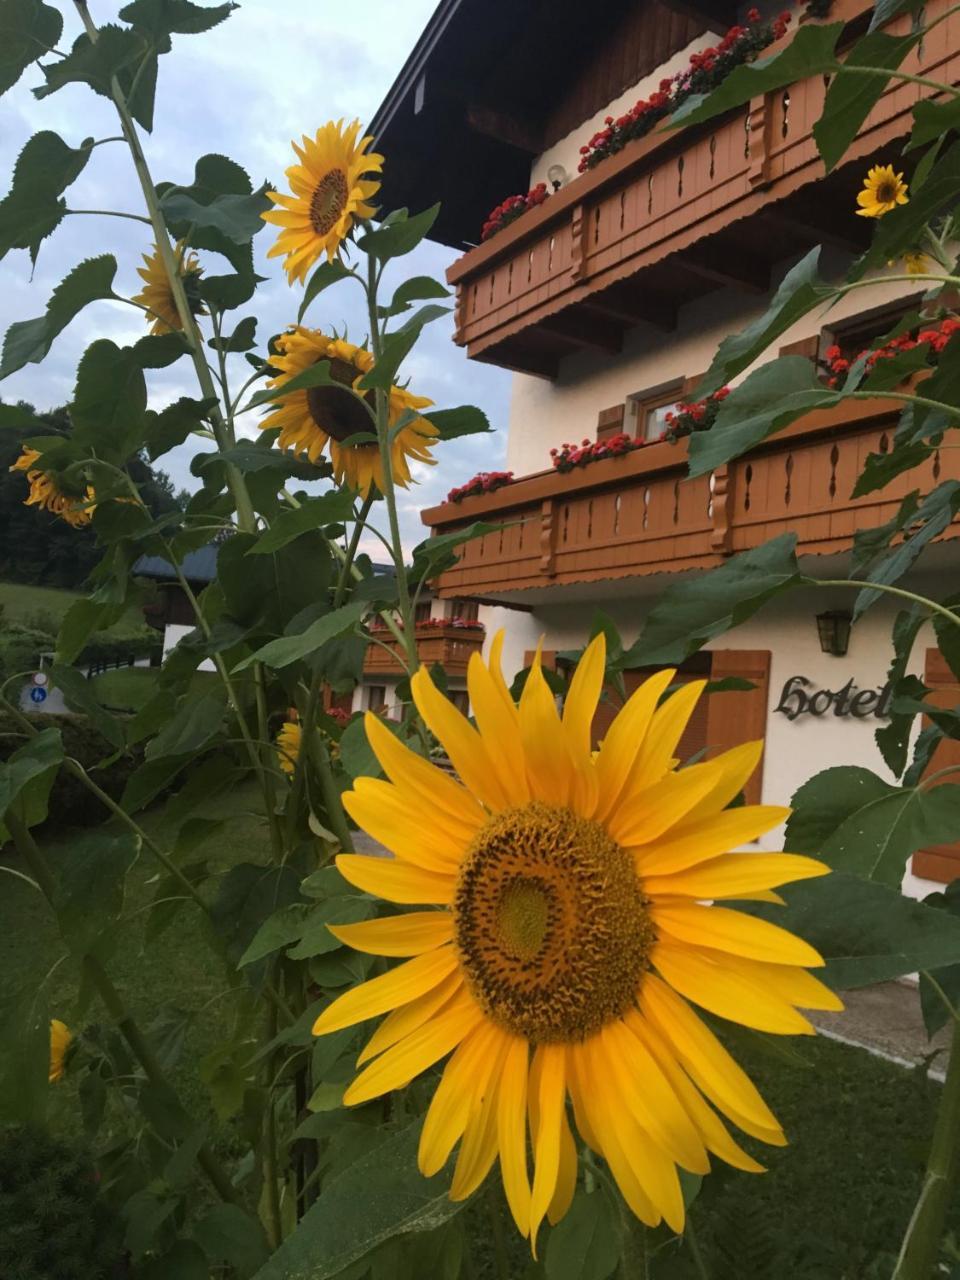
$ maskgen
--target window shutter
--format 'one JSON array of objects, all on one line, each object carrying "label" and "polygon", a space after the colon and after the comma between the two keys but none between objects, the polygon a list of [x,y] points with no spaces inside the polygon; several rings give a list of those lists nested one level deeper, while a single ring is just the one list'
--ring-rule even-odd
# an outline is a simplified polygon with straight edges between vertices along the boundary
[{"label": "window shutter", "polygon": [[[740,692],[721,692],[710,694],[706,700],[706,758],[710,759],[733,747],[765,737],[767,717],[770,661],[770,650],[731,650],[719,649],[711,651],[712,660],[710,678],[714,681],[732,677],[748,680],[755,686],[752,690]],[[760,803],[762,789],[763,757],[743,790],[747,804]]]},{"label": "window shutter", "polygon": [[[915,852],[912,861],[912,870],[918,877],[948,883],[960,876],[960,841],[931,847]],[[924,680],[931,691],[926,699],[932,705],[954,710],[960,703],[960,685],[938,649],[927,649],[925,661]],[[926,775],[951,766],[960,766],[960,742],[944,738],[936,748],[926,771]],[[923,725],[929,723],[924,716]],[[944,781],[956,781],[947,777]]]},{"label": "window shutter", "polygon": [[624,432],[624,428],[626,405],[622,403],[609,409],[601,410],[598,416],[596,435],[597,442],[605,440]]}]

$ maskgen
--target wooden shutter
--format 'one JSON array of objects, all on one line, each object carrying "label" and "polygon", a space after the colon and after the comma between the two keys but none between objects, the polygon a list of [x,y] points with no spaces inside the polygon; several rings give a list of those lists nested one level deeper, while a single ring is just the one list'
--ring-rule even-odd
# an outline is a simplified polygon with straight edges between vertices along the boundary
[{"label": "wooden shutter", "polygon": [[[947,883],[960,876],[960,841],[934,846],[915,852],[912,861],[912,871],[919,877]],[[953,710],[960,702],[960,684],[937,649],[927,649],[925,661],[924,680],[931,691],[925,699],[933,705]],[[925,773],[929,774],[950,766],[960,766],[960,742],[944,738],[937,747]],[[943,781],[956,781],[955,777]],[[924,716],[924,726],[928,723]]]},{"label": "wooden shutter", "polygon": [[[706,740],[707,760],[735,746],[766,737],[770,658],[769,650],[735,650],[719,649],[712,651],[711,680],[733,677],[749,680],[756,688],[742,692],[719,692],[711,695],[705,700],[707,707]],[[746,804],[760,803],[762,789],[763,757],[744,788]]]},{"label": "wooden shutter", "polygon": [[626,405],[622,403],[611,408],[600,411],[597,424],[596,438],[598,442],[615,436],[623,432],[624,428]]}]

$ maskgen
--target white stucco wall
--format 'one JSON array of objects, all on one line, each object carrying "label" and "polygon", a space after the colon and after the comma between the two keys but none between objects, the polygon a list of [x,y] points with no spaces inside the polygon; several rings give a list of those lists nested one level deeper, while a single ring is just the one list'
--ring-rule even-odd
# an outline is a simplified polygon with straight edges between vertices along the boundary
[{"label": "white stucco wall", "polygon": [[[705,646],[709,649],[770,649],[771,661],[762,791],[762,802],[787,806],[796,789],[816,773],[838,765],[860,765],[895,783],[874,741],[874,731],[886,721],[870,716],[866,718],[803,715],[792,721],[775,710],[784,683],[793,675],[804,675],[818,688],[837,690],[852,677],[860,690],[883,686],[891,654],[890,635],[895,609],[879,603],[854,626],[847,655],[841,658],[824,654],[820,648],[815,619],[816,613],[839,604],[834,596],[806,591],[775,601],[748,622]],[[487,628],[487,648],[498,628],[505,627],[504,668],[509,682],[524,663],[524,654],[542,638],[549,649],[577,649],[586,643],[595,609],[600,608],[616,621],[626,645],[635,641],[653,596],[635,594],[632,583],[610,583],[610,596],[586,603],[558,602],[530,613],[486,606],[481,613]],[[922,632],[915,646],[910,670],[922,676],[925,650],[934,645],[932,632]],[[941,886],[906,872],[903,891],[919,898]],[[750,847],[775,850],[783,847],[783,827],[779,827]]]}]

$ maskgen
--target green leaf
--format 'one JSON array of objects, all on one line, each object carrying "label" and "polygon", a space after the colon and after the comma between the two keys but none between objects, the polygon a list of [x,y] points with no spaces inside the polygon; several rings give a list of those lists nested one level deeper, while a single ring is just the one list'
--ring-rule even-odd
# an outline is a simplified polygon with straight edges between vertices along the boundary
[{"label": "green leaf", "polygon": [[102,828],[71,840],[69,857],[61,860],[58,869],[58,883],[54,904],[64,941],[76,955],[91,953],[110,931],[109,926],[118,919],[123,906],[125,877],[139,854],[140,838],[127,830],[112,835]]},{"label": "green leaf", "polygon": [[694,477],[708,473],[732,459],[740,456],[762,441],[812,410],[837,403],[842,395],[823,384],[812,361],[802,356],[785,356],[763,364],[755,370],[722,402],[716,421],[708,431],[694,432],[690,439],[690,476]]},{"label": "green leaf", "polygon": [[[960,681],[960,629],[952,622],[941,615],[937,614],[933,616],[933,626],[940,651],[955,677]],[[946,606],[955,610],[960,604],[960,597],[952,596],[943,601]]]},{"label": "green leaf", "polygon": [[172,190],[161,200],[161,211],[169,227],[187,223],[200,232],[210,229],[239,245],[248,244],[264,225],[260,215],[272,206],[263,187],[249,195],[226,194],[217,196],[208,203],[202,203],[183,191]]},{"label": "green leaf", "polygon": [[796,557],[796,534],[782,534],[757,548],[735,555],[719,568],[685,581],[679,581],[667,589],[647,616],[639,640],[623,655],[626,665],[663,665],[682,661],[711,638],[733,628],[751,616],[775,595],[798,584],[801,580]]},{"label": "green leaf", "polygon": [[362,601],[354,601],[330,613],[324,615],[312,623],[302,632],[296,635],[284,636],[269,642],[235,667],[234,672],[242,671],[260,662],[274,669],[281,669],[314,653],[326,642],[354,628],[359,622],[368,606]]},{"label": "green leaf", "polygon": [[[813,125],[813,134],[827,172],[833,169],[857,136],[865,120],[889,84],[889,76],[844,73],[842,67],[830,82],[820,119]],[[874,31],[855,43],[845,54],[851,65],[887,70],[897,69],[920,38],[922,32],[912,32],[904,36],[892,36],[880,31]]]},{"label": "green leaf", "polygon": [[[947,528],[960,508],[960,481],[945,481],[936,487],[917,508],[915,495],[908,495],[896,516],[876,530],[857,531],[854,536],[853,564],[856,575],[873,584],[892,585],[907,572],[927,545]],[[873,587],[865,587],[856,597],[853,613],[855,620],[882,596],[883,592]],[[909,530],[904,539],[894,547],[884,551],[878,544],[880,539],[887,541],[905,528]]]},{"label": "green leaf", "polygon": [[120,10],[119,15],[121,19],[146,33],[163,48],[165,38],[173,34],[199,34],[207,31],[223,22],[238,6],[231,2],[208,7],[195,4],[188,0],[133,0]]},{"label": "green leaf", "polygon": [[144,422],[144,433],[149,459],[153,461],[186,440],[191,433],[206,428],[206,416],[216,402],[212,400],[199,400],[181,396],[177,401],[167,406],[158,413],[148,410]]},{"label": "green leaf", "polygon": [[855,498],[883,489],[895,478],[921,464],[936,451],[934,446],[921,441],[903,442],[895,441],[894,447],[886,453],[872,453],[867,456],[863,470],[857,480],[851,495]]},{"label": "green leaf", "polygon": [[765,313],[742,330],[723,339],[708,371],[690,398],[701,398],[716,391],[760,356],[773,341],[822,301],[831,290],[819,280],[818,271],[820,248],[815,247],[787,273]]},{"label": "green leaf", "polygon": [[615,1272],[619,1264],[622,1227],[619,1214],[603,1190],[596,1190],[588,1194],[581,1192],[576,1195],[569,1211],[550,1233],[544,1261],[547,1280],[605,1280]]},{"label": "green leaf", "polygon": [[282,511],[269,527],[248,550],[247,555],[261,555],[273,552],[297,538],[303,533],[329,524],[347,521],[353,516],[353,498],[349,490],[335,489],[316,498],[308,499],[296,509]]},{"label": "green leaf", "polygon": [[806,25],[799,28],[790,43],[773,55],[734,68],[716,88],[705,94],[692,94],[673,113],[664,127],[673,128],[702,122],[774,90],[782,88],[812,76],[835,72],[840,65],[833,51],[846,23],[836,22],[823,25]]},{"label": "green leaf", "polygon": [[143,37],[134,31],[110,23],[100,27],[95,42],[86,34],[81,34],[76,40],[69,54],[62,58],[40,66],[46,80],[45,86],[32,90],[37,98],[44,98],[70,83],[86,83],[99,95],[111,98],[111,79],[142,58],[148,52]]},{"label": "green leaf", "polygon": [[[192,247],[222,253],[235,269],[236,276],[203,277],[200,283],[201,297],[220,307],[240,306],[249,299],[259,278],[254,271],[250,236],[264,226],[257,212],[270,206],[262,191],[255,194],[250,178],[242,167],[226,157],[218,154],[207,154],[197,159],[193,184],[185,187],[164,182],[157,185],[166,222],[173,236],[178,239],[185,238]],[[197,205],[208,207],[230,196],[240,198],[234,205],[221,206],[201,223],[195,223],[188,217],[176,218],[177,204],[170,208],[162,203],[168,198],[183,197],[186,202],[179,211],[188,215]],[[244,242],[239,243],[216,224],[223,215],[237,232],[241,224],[250,231]],[[253,227],[255,212],[260,227]]]},{"label": "green leaf", "polygon": [[45,315],[31,320],[13,323],[7,331],[0,361],[0,380],[24,367],[27,363],[38,363],[44,359],[55,339],[83,308],[93,301],[115,297],[112,287],[117,267],[115,258],[109,254],[82,262],[70,272],[52,293]]},{"label": "green leaf", "polygon": [[871,32],[884,25],[899,14],[906,12],[916,14],[922,9],[924,0],[875,0],[873,12],[869,28]]},{"label": "green leaf", "polygon": [[50,1092],[48,1077],[50,1057],[50,1014],[45,983],[29,982],[20,992],[4,990],[0,997],[0,1123],[5,1125],[18,1123],[43,1124]]},{"label": "green leaf", "polygon": [[353,272],[338,258],[331,261],[322,262],[311,275],[306,285],[303,298],[298,313],[298,324],[302,324],[304,316],[312,301],[325,289],[350,276]]},{"label": "green leaf", "polygon": [[300,939],[287,953],[289,959],[297,961],[327,954],[338,949],[343,945],[328,928],[329,924],[352,924],[368,919],[373,912],[373,903],[367,899],[356,897],[340,897],[323,903],[313,910],[305,922]]},{"label": "green leaf", "polygon": [[[960,405],[960,336],[954,334],[941,353],[936,367],[931,375],[925,379],[918,390],[924,397],[953,408]],[[956,414],[943,410],[937,410],[921,404],[913,404],[913,430],[927,435],[941,431],[948,427],[956,429],[958,422]]]},{"label": "green leaf", "polygon": [[125,602],[102,602],[83,596],[74,602],[64,614],[57,640],[57,661],[66,664],[73,663],[95,630],[107,629],[119,621],[128,608]]},{"label": "green leaf", "polygon": [[269,1251],[262,1227],[258,1219],[234,1204],[220,1204],[209,1210],[193,1228],[193,1235],[212,1263],[225,1263],[234,1268],[239,1277],[250,1277],[267,1258]]},{"label": "green leaf", "polygon": [[[42,731],[13,752],[6,761],[0,764],[0,821],[15,803],[21,821],[28,827],[36,825],[46,818],[49,793],[64,755],[60,732],[55,727]],[[4,829],[0,824],[0,843],[4,835]]]},{"label": "green leaf", "polygon": [[[223,940],[228,957],[236,964],[253,940],[264,921],[278,908],[299,901],[299,875],[288,865],[270,867],[249,863],[237,863],[222,877],[216,898],[211,908],[211,918],[218,934]],[[257,979],[256,971],[251,971],[252,979]]]},{"label": "green leaf", "polygon": [[787,907],[773,907],[766,904],[744,904],[740,909],[774,922],[810,942],[826,960],[826,967],[815,972],[835,990],[853,989],[960,962],[960,920],[902,895],[898,889],[839,871],[828,876],[788,887],[783,892]]},{"label": "green leaf", "polygon": [[421,1120],[417,1120],[410,1126],[390,1136],[371,1152],[357,1160],[338,1176],[325,1181],[317,1199],[295,1230],[255,1275],[255,1280],[329,1280],[389,1239],[435,1229],[458,1212],[462,1205],[449,1200],[450,1173],[445,1171],[428,1180],[416,1172],[416,1156]]},{"label": "green leaf", "polygon": [[[340,762],[350,778],[354,779],[361,776],[382,777],[383,771],[368,741],[363,717],[359,716],[345,728],[340,740]],[[401,727],[396,721],[384,720],[384,724],[401,738]]]},{"label": "green leaf", "polygon": [[915,608],[899,612],[894,622],[893,635],[894,654],[887,675],[887,682],[892,692],[892,712],[888,722],[876,730],[875,739],[888,768],[897,776],[903,773],[906,765],[909,740],[916,712],[903,712],[897,705],[897,701],[907,695],[923,698],[927,688],[918,677],[906,672],[916,638],[926,620],[922,610]]},{"label": "green leaf", "polygon": [[36,0],[3,0],[0,4],[0,95],[15,85],[26,68],[56,46],[62,34],[63,22],[61,14],[55,7]]},{"label": "green leaf", "polygon": [[879,220],[870,249],[858,259],[848,275],[848,280],[854,282],[872,270],[885,267],[888,261],[898,258],[921,243],[923,232],[928,223],[953,210],[960,190],[960,139],[939,158],[920,188],[911,190],[908,204],[898,206]]},{"label": "green leaf", "polygon": [[410,253],[430,231],[442,207],[438,203],[414,217],[408,217],[405,210],[399,211],[389,223],[382,224],[377,230],[366,232],[358,242],[358,247],[381,262]]},{"label": "green leaf", "polygon": [[330,375],[330,361],[320,360],[290,379],[282,387],[269,388],[257,393],[239,411],[243,412],[286,395],[292,392],[321,385],[336,385]]},{"label": "green leaf", "polygon": [[175,756],[198,752],[210,742],[220,731],[225,708],[222,696],[215,694],[205,694],[198,698],[188,693],[183,697],[173,717],[147,746],[146,755],[148,760],[155,761],[167,756]]},{"label": "green leaf", "polygon": [[81,443],[89,446],[98,457],[119,465],[141,448],[147,399],[146,381],[140,364],[131,348],[121,348],[108,339],[100,339],[87,348],[78,367],[76,386],[70,408],[74,437]]},{"label": "green leaf", "polygon": [[31,410],[20,404],[0,404],[0,430],[9,430],[22,437],[34,434],[43,435],[49,430],[49,424],[37,417]]},{"label": "green leaf", "polygon": [[42,240],[54,230],[64,216],[66,205],[60,194],[81,174],[91,153],[93,140],[89,139],[77,149],[70,148],[55,132],[43,131],[36,134],[26,143],[17,160],[10,192],[0,203],[0,259],[12,248],[27,248],[34,263]]},{"label": "green leaf", "polygon": [[231,336],[220,339],[210,338],[207,343],[208,347],[216,351],[228,352],[244,352],[252,349],[255,344],[255,340],[257,321],[255,317],[249,316],[241,320]]},{"label": "green leaf", "polygon": [[405,311],[414,301],[449,297],[451,292],[435,279],[425,276],[417,276],[402,282],[396,290],[389,306],[377,308],[382,318],[389,318]]},{"label": "green leaf", "polygon": [[467,542],[490,533],[500,532],[506,525],[477,521],[462,529],[448,534],[436,535],[426,539],[414,548],[410,573],[411,581],[416,582],[429,579],[457,563],[458,558],[454,553],[457,548]]},{"label": "green leaf", "polygon": [[365,391],[375,388],[389,389],[396,381],[399,367],[419,338],[421,332],[417,327],[404,331],[399,331],[391,335],[385,340],[381,354],[371,369],[361,377],[357,385],[360,391]]},{"label": "green leaf", "polygon": [[491,433],[492,429],[485,413],[474,405],[464,405],[445,410],[427,410],[428,420],[438,429],[440,440],[450,440],[464,436],[482,433]]},{"label": "green leaf", "polygon": [[310,909],[308,904],[297,902],[279,908],[265,920],[238,961],[238,969],[251,964],[295,942],[302,936],[306,917]]},{"label": "green leaf", "polygon": [[68,707],[85,715],[94,728],[115,748],[122,749],[125,742],[125,735],[122,723],[105,709],[96,694],[93,682],[89,680],[75,667],[56,664],[49,673],[53,685],[63,692]]},{"label": "green leaf", "polygon": [[132,349],[142,369],[166,368],[184,355],[189,354],[190,348],[183,334],[177,330],[169,333],[155,335],[151,334],[146,335],[135,342]]},{"label": "green leaf", "polygon": [[952,131],[960,129],[960,98],[954,97],[942,102],[922,99],[913,107],[914,125],[906,151],[929,143]]},{"label": "green leaf", "polygon": [[174,1244],[171,1250],[153,1261],[147,1263],[138,1271],[142,1280],[209,1280],[209,1270],[205,1255],[198,1245],[190,1241],[180,1240]]}]

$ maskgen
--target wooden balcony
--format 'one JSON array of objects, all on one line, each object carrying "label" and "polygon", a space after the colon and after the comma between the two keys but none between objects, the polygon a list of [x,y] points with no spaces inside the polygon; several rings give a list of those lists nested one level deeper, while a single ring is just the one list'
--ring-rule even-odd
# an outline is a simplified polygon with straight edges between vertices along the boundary
[{"label": "wooden balcony", "polygon": [[[753,548],[782,533],[796,531],[800,556],[848,553],[855,529],[878,525],[893,516],[904,496],[918,487],[924,493],[945,479],[960,479],[960,455],[944,449],[879,492],[856,499],[849,497],[869,453],[888,450],[899,413],[885,400],[864,400],[809,414],[758,449],[707,476],[687,479],[687,442],[653,444],[623,456],[595,462],[566,473],[551,471],[528,476],[494,492],[425,510],[421,518],[437,533],[449,533],[478,520],[504,522],[507,527],[464,544],[458,563],[433,584],[441,596],[464,596],[523,605],[536,591],[555,586],[715,567],[731,554]],[[960,535],[957,523],[944,536]]]},{"label": "wooden balcony", "polygon": [[[418,623],[415,630],[419,660],[425,666],[441,665],[448,677],[465,678],[470,655],[483,649],[484,629],[479,626],[468,627],[449,624],[441,626]],[[399,677],[406,672],[396,655],[398,644],[390,632],[384,628],[376,633],[379,644],[372,644],[368,647],[364,662],[364,676],[368,678],[379,676]]]},{"label": "wooden balcony", "polygon": [[[873,109],[840,169],[826,179],[811,132],[825,102],[825,77],[817,76],[753,100],[747,106],[706,124],[637,139],[453,264],[446,275],[457,290],[455,342],[467,348],[468,356],[531,374],[555,378],[561,358],[585,347],[616,354],[626,331],[643,322],[670,330],[680,306],[723,284],[765,294],[772,266],[823,242],[858,252],[868,241],[872,227],[852,214],[866,159],[905,163],[896,142],[910,132],[913,103],[930,92],[917,84],[894,82]],[[937,26],[903,68],[950,83],[960,82],[960,13]],[[846,19],[858,33],[869,7],[863,0],[836,0],[829,20]],[[924,12],[927,23],[944,13],[948,0],[931,0]],[[885,28],[892,35],[909,30],[910,15],[903,15]]]}]

